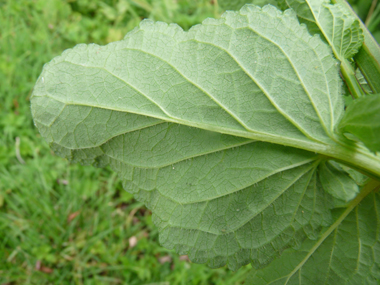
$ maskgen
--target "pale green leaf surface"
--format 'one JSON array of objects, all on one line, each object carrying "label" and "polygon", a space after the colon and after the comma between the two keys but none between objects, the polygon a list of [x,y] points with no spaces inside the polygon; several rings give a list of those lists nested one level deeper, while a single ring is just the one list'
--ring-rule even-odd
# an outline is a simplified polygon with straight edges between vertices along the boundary
[{"label": "pale green leaf surface", "polygon": [[[253,271],[244,284],[254,285],[285,284],[289,285],[298,284],[307,284],[314,285],[329,284],[333,285],[338,284],[377,284],[380,277],[380,262],[379,258],[380,250],[380,193],[371,193],[353,210],[319,246],[315,247],[319,241],[306,241],[299,250],[286,250],[279,259],[277,259],[267,267],[261,270]],[[341,212],[337,212],[336,217],[338,218]]]},{"label": "pale green leaf surface", "polygon": [[[358,52],[364,41],[364,36],[358,20],[348,12],[343,5],[339,4],[331,5],[329,1],[321,0],[289,0],[289,1],[301,3],[297,10],[302,10],[302,14],[306,19],[310,19],[314,18],[315,23],[317,24],[324,36],[332,48],[336,57],[342,61],[345,59],[351,58]],[[309,9],[305,9],[307,5]]]},{"label": "pale green leaf surface", "polygon": [[253,4],[262,7],[268,4],[272,5],[276,7],[281,10],[285,10],[285,9],[289,8],[285,0],[218,0],[218,3],[220,7],[224,10],[230,10],[237,11],[241,9],[245,4]]},{"label": "pale green leaf surface", "polygon": [[315,19],[313,14],[310,8],[305,0],[286,0],[287,5],[295,11],[298,17],[299,17],[310,22],[311,22],[315,23]]},{"label": "pale green leaf surface", "polygon": [[210,19],[186,32],[175,25],[145,21],[121,41],[104,46],[92,45],[81,45],[65,52],[45,66],[32,95],[32,110],[35,123],[56,153],[75,162],[100,166],[109,165],[121,175],[125,188],[152,209],[154,220],[160,231],[160,240],[163,245],[189,255],[192,260],[206,263],[213,267],[227,265],[233,269],[252,261],[258,266],[264,266],[289,246],[296,246],[307,237],[314,239],[321,226],[328,226],[331,222],[331,196],[323,190],[316,171],[320,160],[315,151],[337,143],[333,131],[343,112],[343,100],[340,94],[341,81],[337,71],[337,66],[327,46],[317,37],[311,37],[305,27],[299,25],[294,13],[289,10],[283,13],[270,5],[261,9],[255,6],[246,6],[238,13],[229,11],[219,20]]},{"label": "pale green leaf surface", "polygon": [[286,0],[288,7],[293,9],[296,13],[300,21],[301,22],[306,24],[310,33],[313,34],[318,33],[316,34],[321,34],[321,32],[319,29],[313,14],[310,8],[305,0]]},{"label": "pale green leaf surface", "polygon": [[251,1],[245,0],[219,0],[218,2],[220,6],[223,10],[238,10],[246,4],[249,3],[262,7],[268,4],[272,5],[279,9],[283,11],[287,9],[292,8],[296,12],[299,22],[306,24],[307,27],[310,34],[314,35],[315,34],[319,34],[324,40],[324,37],[316,23],[314,18],[308,6],[304,0],[255,0]]},{"label": "pale green leaf surface", "polygon": [[[241,14],[227,12],[222,20],[208,20],[185,33],[178,26],[144,21],[140,28],[128,34],[125,40],[102,47],[95,45],[80,45],[56,58],[46,66],[37,84],[33,94],[36,101],[39,96],[53,100],[52,108],[60,110],[72,105],[78,105],[137,114],[188,125],[247,137],[278,141],[288,138],[295,143],[299,141],[331,142],[334,126],[342,114],[343,102],[339,94],[341,82],[328,48],[317,38],[309,36],[306,30],[298,24],[293,14],[289,10],[283,15],[273,7],[265,6],[265,13],[255,6],[247,6]],[[35,116],[35,121],[51,128],[51,133],[60,128],[57,124],[49,125],[57,120],[49,117],[49,123]],[[56,141],[66,147],[82,147],[78,145],[73,146]]]},{"label": "pale green leaf surface", "polygon": [[375,95],[370,95],[363,98],[359,98],[349,105],[342,120],[339,125],[340,130],[343,132],[348,132],[354,135],[364,143],[371,151],[376,152],[380,152],[380,93]]},{"label": "pale green leaf surface", "polygon": [[[209,132],[203,133],[185,126],[164,123],[156,126],[116,137],[96,149],[69,150],[58,145],[53,146],[53,150],[59,154],[83,163],[92,163],[99,166],[109,164],[122,178],[125,189],[134,194],[137,199],[143,202],[152,210],[154,221],[160,232],[160,241],[166,248],[174,248],[179,254],[189,254],[191,261],[205,263],[212,267],[219,267],[226,264],[234,270],[252,261],[258,266],[266,264],[281,253],[284,248],[297,245],[306,237],[315,239],[320,227],[331,224],[331,197],[319,185],[316,173],[319,163],[317,154],[261,142],[252,142],[236,146],[236,138]],[[188,149],[186,156],[200,145],[205,144],[216,147],[223,141],[224,148],[190,158],[185,157],[173,151],[172,140],[177,143],[177,149]],[[193,132],[193,140],[174,139],[182,132]],[[152,129],[158,127],[164,131],[164,135]],[[145,164],[143,168],[133,166],[139,162]],[[140,151],[145,149],[148,153],[144,158]],[[135,142],[136,137],[140,138],[144,145]],[[123,144],[118,149],[114,146],[119,144]],[[132,146],[124,142],[133,142]]]},{"label": "pale green leaf surface", "polygon": [[319,177],[323,188],[334,197],[345,202],[352,200],[356,195],[359,191],[359,188],[355,181],[341,168],[339,164],[332,162],[324,162],[320,164],[319,173]]},{"label": "pale green leaf surface", "polygon": [[[312,35],[319,34],[323,39],[328,41],[333,49],[336,56],[341,61],[346,58],[352,58],[359,50],[363,43],[364,39],[363,31],[360,26],[360,22],[346,10],[344,6],[340,4],[331,5],[329,0],[286,0],[282,1],[270,0],[256,0],[250,3],[260,6],[270,4],[275,6],[281,10],[292,9],[296,12],[299,22],[306,24],[308,30]],[[221,0],[221,8],[236,10],[243,6],[244,1],[239,1]]]}]

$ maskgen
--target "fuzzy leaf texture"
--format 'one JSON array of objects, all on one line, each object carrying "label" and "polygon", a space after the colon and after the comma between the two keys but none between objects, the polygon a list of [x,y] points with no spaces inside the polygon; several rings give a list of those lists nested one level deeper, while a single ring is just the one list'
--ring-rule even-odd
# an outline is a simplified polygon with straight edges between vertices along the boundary
[{"label": "fuzzy leaf texture", "polygon": [[[311,34],[318,34],[329,43],[333,50],[336,57],[342,61],[347,58],[352,58],[359,50],[363,43],[364,39],[363,31],[360,27],[359,20],[350,14],[343,5],[339,4],[331,5],[330,1],[322,0],[253,0],[254,5],[262,6],[266,4],[271,4],[282,10],[290,8],[296,12],[299,22],[306,24],[308,29]],[[243,5],[243,1],[220,0],[221,7],[225,9],[237,9]]]},{"label": "fuzzy leaf texture", "polygon": [[189,254],[191,260],[214,267],[226,265],[235,270],[250,262],[259,267],[265,266],[286,248],[299,246],[306,238],[316,239],[321,228],[334,222],[330,209],[334,204],[331,195],[322,188],[317,170],[326,155],[344,153],[345,157],[354,157],[339,143],[340,135],[333,133],[344,111],[338,67],[330,49],[316,36],[312,38],[304,26],[300,26],[293,11],[288,10],[283,13],[272,6],[259,7],[250,5],[237,12],[226,12],[220,20],[208,19],[185,33],[179,26],[144,21],[121,41],[102,46],[94,45],[79,45],[57,57],[47,64],[37,82],[32,95],[32,111],[35,123],[55,152],[71,161],[98,166],[110,165],[121,177],[125,188],[152,210],[154,221],[160,231],[160,242],[166,247],[175,249],[181,254]]},{"label": "fuzzy leaf texture", "polygon": [[352,134],[362,141],[365,145],[369,149],[374,152],[380,152],[380,94],[375,95],[370,95],[363,98],[359,98],[349,105],[341,122],[339,126],[342,132],[347,132]]},{"label": "fuzzy leaf texture", "polygon": [[[306,24],[309,31],[312,35],[319,34],[323,36],[317,25],[313,16],[309,8],[304,0],[255,0],[251,1],[245,0],[218,0],[220,7],[224,10],[238,10],[242,7],[247,3],[251,3],[258,6],[262,7],[268,4],[272,5],[279,9],[283,11],[287,9],[292,8],[296,12],[299,22]],[[324,1],[320,2],[324,4]]]},{"label": "fuzzy leaf texture", "polygon": [[[328,1],[314,0],[304,0],[305,2],[300,7],[307,6],[308,9],[304,9],[306,16],[314,18],[315,22],[332,48],[336,57],[341,60],[352,58],[359,50],[363,43],[364,39],[363,31],[362,31],[358,20],[348,12],[344,6],[340,4],[330,5]],[[295,1],[297,0],[290,0]]]},{"label": "fuzzy leaf texture", "polygon": [[337,220],[319,239],[314,241],[308,240],[296,251],[292,249],[286,250],[281,257],[267,267],[260,270],[253,270],[245,283],[251,285],[279,285],[285,284],[289,285],[312,284],[343,284],[347,285],[366,284],[377,284],[380,277],[380,262],[378,257],[380,249],[380,194],[372,192],[366,197],[350,212],[341,210],[336,212]]},{"label": "fuzzy leaf texture", "polygon": [[262,7],[268,4],[272,5],[276,7],[281,10],[285,10],[289,8],[285,0],[218,0],[218,3],[220,7],[224,10],[232,10],[236,11],[241,9],[244,5],[249,4],[253,4],[257,6]]}]

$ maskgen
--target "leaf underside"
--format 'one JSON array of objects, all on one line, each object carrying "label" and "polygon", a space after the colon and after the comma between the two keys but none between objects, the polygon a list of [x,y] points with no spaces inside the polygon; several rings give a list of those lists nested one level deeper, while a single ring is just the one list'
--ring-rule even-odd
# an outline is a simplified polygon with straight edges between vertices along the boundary
[{"label": "leaf underside", "polygon": [[359,188],[356,182],[350,177],[348,173],[343,170],[339,164],[332,161],[320,163],[319,172],[319,177],[323,188],[334,197],[343,202],[347,202],[351,200],[356,196],[359,191]]},{"label": "leaf underside", "polygon": [[337,58],[341,60],[352,58],[359,50],[363,43],[364,39],[363,31],[360,27],[359,20],[350,14],[343,5],[339,4],[331,5],[329,1],[313,0],[301,0],[302,4],[306,11],[307,15],[313,19],[332,48]]},{"label": "leaf underside", "polygon": [[[359,50],[363,43],[364,39],[363,31],[360,27],[359,20],[350,14],[343,5],[339,4],[331,5],[330,1],[324,0],[254,0],[250,2],[256,5],[261,6],[268,4],[275,5],[278,9],[283,10],[290,8],[294,10],[298,18],[299,22],[306,25],[310,34],[316,34],[320,35],[322,39],[328,42],[333,49],[335,54],[338,59],[342,60],[346,58],[352,58]],[[242,1],[220,0],[221,8],[230,9],[238,9],[244,5]]]},{"label": "leaf underside", "polygon": [[[380,277],[380,262],[379,258],[380,250],[380,193],[371,193],[354,209],[332,233],[325,239],[321,245],[315,248],[316,241],[306,241],[297,252],[292,249],[286,250],[281,257],[265,268],[261,270],[253,271],[246,281],[246,284],[264,285],[285,284],[289,285],[302,284],[378,284]],[[337,216],[341,213],[336,212]]]},{"label": "leaf underside", "polygon": [[286,248],[299,246],[305,238],[316,239],[321,228],[334,222],[329,209],[334,205],[331,196],[323,189],[317,173],[322,157],[312,151],[315,146],[337,145],[334,130],[343,113],[343,99],[340,95],[341,80],[337,71],[337,64],[329,49],[318,36],[311,37],[304,26],[300,26],[294,13],[288,10],[283,13],[271,6],[246,6],[239,12],[227,12],[218,20],[209,19],[185,32],[175,25],[145,21],[121,41],[104,46],[92,45],[79,45],[56,58],[46,65],[34,89],[31,101],[35,124],[56,153],[74,162],[99,166],[109,165],[121,176],[125,188],[152,209],[154,221],[160,232],[160,241],[165,247],[174,248],[181,254],[188,254],[193,261],[219,267],[226,264],[234,270],[250,262],[259,267],[265,266]]}]

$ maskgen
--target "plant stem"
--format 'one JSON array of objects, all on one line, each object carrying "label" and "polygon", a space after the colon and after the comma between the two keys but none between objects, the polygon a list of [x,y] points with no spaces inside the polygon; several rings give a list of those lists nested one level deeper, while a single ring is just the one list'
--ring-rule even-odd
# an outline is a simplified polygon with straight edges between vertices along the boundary
[{"label": "plant stem", "polygon": [[315,20],[315,22],[319,29],[322,33],[329,44],[336,58],[341,61],[341,71],[343,78],[347,85],[351,94],[355,99],[365,95],[364,91],[362,89],[355,75],[355,69],[351,65],[349,61],[340,52],[334,44],[333,42],[333,38],[330,38],[326,31],[327,30],[322,27],[320,17],[312,7],[309,2],[306,2],[309,7],[312,14]]},{"label": "plant stem", "polygon": [[344,0],[332,0],[332,3],[336,4],[340,4],[347,8],[347,11],[358,20],[363,31],[364,37],[364,42],[362,47],[357,55],[355,55],[355,61],[358,66],[366,79],[370,87],[374,93],[380,93],[380,47],[359,17],[355,13],[350,5]]},{"label": "plant stem", "polygon": [[356,78],[354,69],[353,68],[346,59],[341,62],[341,70],[343,77],[343,78],[346,83],[353,98],[356,99],[360,97],[365,95],[365,94],[362,88]]},{"label": "plant stem", "polygon": [[341,147],[332,147],[326,152],[321,151],[320,153],[328,156],[328,158],[335,160],[348,166],[380,182],[380,159],[373,155],[369,153],[362,151],[358,148],[352,148],[346,145],[344,149]]}]

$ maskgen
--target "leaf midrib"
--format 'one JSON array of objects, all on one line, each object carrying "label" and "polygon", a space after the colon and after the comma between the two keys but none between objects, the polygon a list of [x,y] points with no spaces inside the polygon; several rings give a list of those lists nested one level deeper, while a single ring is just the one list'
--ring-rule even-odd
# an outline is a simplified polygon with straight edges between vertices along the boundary
[{"label": "leaf midrib", "polygon": [[197,128],[214,132],[266,142],[275,144],[282,145],[317,153],[333,158],[352,167],[357,167],[375,175],[374,177],[380,177],[380,156],[374,156],[368,152],[365,148],[353,146],[350,146],[342,142],[338,144],[332,141],[331,144],[302,140],[296,138],[284,137],[266,133],[254,132],[246,132],[208,124],[201,124],[179,119],[175,120],[157,115],[146,114],[113,107],[102,106],[85,104],[86,103],[68,103],[48,95],[34,95],[34,97],[46,97],[68,105],[92,107],[122,112],[127,112],[134,114],[153,117],[164,121]]},{"label": "leaf midrib", "polygon": [[[154,122],[148,125],[145,125],[142,127],[137,128],[127,131],[118,132],[113,135],[112,136],[101,141],[96,144],[90,146],[80,147],[76,141],[77,147],[69,147],[62,144],[61,143],[64,137],[58,142],[54,142],[57,144],[67,149],[72,150],[79,150],[90,149],[103,146],[103,145],[107,143],[113,139],[122,135],[136,131],[143,130],[143,129],[166,123],[165,121],[157,121],[159,122]],[[34,118],[34,121],[41,125],[45,126],[46,127],[50,127],[51,124],[47,125],[42,122],[37,118]],[[59,115],[53,120],[56,121]],[[92,108],[96,108],[98,107],[94,107]],[[78,124],[75,128],[77,128]]]},{"label": "leaf midrib", "polygon": [[[264,175],[258,178],[254,181],[247,184],[238,188],[237,188],[230,192],[224,193],[220,195],[216,195],[211,198],[201,199],[189,202],[183,203],[180,202],[176,200],[172,200],[181,205],[188,205],[198,203],[206,202],[223,197],[227,195],[241,191],[251,186],[264,180],[265,179],[270,177],[283,171],[289,170],[301,166],[305,165],[314,161],[318,161],[318,156],[296,163],[292,164],[282,168],[279,168]],[[305,170],[305,172],[299,175],[301,176],[308,172],[308,171],[314,167],[317,167],[313,164],[311,164],[311,166]],[[295,181],[299,179],[299,177],[295,180]],[[163,195],[161,192],[159,193]],[[294,184],[293,182],[291,185]]]},{"label": "leaf midrib", "polygon": [[[274,102],[266,89],[257,81],[231,52],[220,46],[208,42],[204,42],[197,39],[187,39],[181,42],[192,41],[212,46],[228,54],[241,69],[260,89],[265,96],[271,103],[274,108],[289,122],[299,130],[304,135],[309,139],[316,142],[323,143],[324,142],[312,136],[298,124],[296,120],[291,117]],[[154,54],[142,49],[127,47],[125,47],[121,50],[129,50],[139,52],[151,56],[168,65],[180,75],[187,82],[194,86],[214,102],[224,111],[228,114],[245,129],[249,132],[258,132],[249,127],[231,110],[224,105],[201,86],[189,78],[175,66],[171,63]],[[325,131],[327,137],[333,138],[320,115],[318,110],[297,70],[284,50],[276,43],[270,40],[248,26],[248,27],[234,29],[234,30],[247,29],[255,33],[260,37],[276,46],[284,55],[299,80],[301,85],[309,99],[314,110],[319,118],[319,122]],[[102,70],[108,73],[118,79],[153,103],[170,118],[176,120],[180,120],[179,118],[171,114],[161,106],[152,98],[124,79],[116,75],[105,67],[106,66],[101,67],[79,64],[64,59],[62,62],[86,68],[90,68]],[[326,95],[329,101],[331,121],[331,128],[332,130],[334,121],[331,103],[331,99],[328,92]],[[324,66],[318,56],[318,59],[322,67]],[[327,84],[325,88],[329,91]],[[326,74],[324,74],[326,81],[327,82]],[[176,40],[176,44],[181,43]],[[231,27],[226,24],[226,26]]]},{"label": "leaf midrib", "polygon": [[[314,101],[310,95],[310,92],[308,91],[306,86],[296,67],[294,65],[289,56],[281,46],[277,43],[255,30],[248,26],[248,29],[255,33],[260,37],[270,42],[278,48],[285,56],[287,60],[292,67],[292,68],[300,82],[313,107],[313,108],[317,115],[319,119],[319,121],[328,136],[329,134],[329,130],[325,124],[318,109],[315,104]],[[329,90],[327,83],[327,78],[325,73],[323,73],[325,80],[325,82],[326,88],[328,92],[326,95],[328,99],[329,103],[331,120],[331,127],[330,125],[331,131],[333,128],[334,120],[333,115],[334,115],[332,106],[331,101]],[[323,67],[323,65],[317,54],[316,54],[314,49],[312,49],[322,67]],[[314,140],[316,139],[314,138],[310,138]],[[276,105],[274,105],[276,108],[277,109]],[[253,77],[252,80],[254,80]],[[302,131],[301,128],[300,131]]]},{"label": "leaf midrib", "polygon": [[[242,142],[244,143],[239,143],[216,149],[210,151],[197,153],[196,155],[188,156],[185,157],[175,161],[173,161],[169,162],[171,163],[154,166],[149,166],[149,169],[159,169],[177,164],[183,161],[201,156],[211,154],[213,153],[231,149],[233,148],[242,146],[256,142],[253,139],[252,141]],[[135,165],[131,163],[124,161],[109,154],[103,153],[106,155],[110,158],[127,165],[138,168],[145,168],[148,166],[144,165]],[[104,151],[101,144],[101,146],[99,146],[103,151],[104,153]]]},{"label": "leaf midrib", "polygon": [[314,152],[325,153],[329,145],[326,143],[310,141],[287,137],[279,136],[272,134],[264,133],[256,131],[248,132],[241,131],[214,125],[206,124],[200,124],[193,122],[181,119],[173,119],[156,115],[141,113],[136,112],[115,107],[101,106],[93,104],[92,105],[84,103],[68,102],[63,101],[49,95],[35,95],[32,97],[47,97],[67,105],[81,106],[92,107],[109,110],[123,112],[127,112],[133,114],[145,116],[149,116],[155,118],[160,119],[167,122],[175,123],[198,128],[206,130],[235,136],[242,137],[254,140],[258,140],[270,143],[278,144],[293,147],[310,151]]}]

